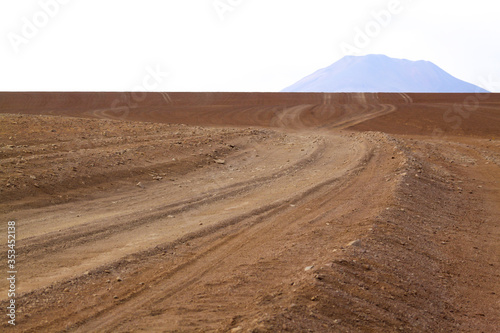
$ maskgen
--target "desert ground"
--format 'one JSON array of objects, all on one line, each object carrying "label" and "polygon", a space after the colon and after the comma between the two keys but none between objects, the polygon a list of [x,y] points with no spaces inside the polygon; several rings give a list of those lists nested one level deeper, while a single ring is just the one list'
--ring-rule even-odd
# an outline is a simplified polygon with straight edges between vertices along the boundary
[{"label": "desert ground", "polygon": [[[31,93],[0,93],[0,220],[4,226],[0,246],[7,251],[7,221],[16,221],[16,326],[12,328],[4,314],[0,330],[28,332],[500,332],[500,94],[329,94],[230,93]],[[0,281],[0,300],[4,310],[8,304],[6,263]]]}]

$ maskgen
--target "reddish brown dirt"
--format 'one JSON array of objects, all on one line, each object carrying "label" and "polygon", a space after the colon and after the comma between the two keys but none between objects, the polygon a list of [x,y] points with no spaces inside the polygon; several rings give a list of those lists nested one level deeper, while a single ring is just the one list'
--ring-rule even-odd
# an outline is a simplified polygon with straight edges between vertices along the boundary
[{"label": "reddish brown dirt", "polygon": [[[0,93],[0,221],[17,221],[18,276],[16,328],[2,321],[3,330],[34,332],[74,331],[89,332],[128,332],[133,331],[198,332],[494,332],[500,330],[500,224],[500,95],[422,94],[301,94],[187,93],[149,94],[139,102],[132,93]],[[0,290],[7,290],[6,279],[0,279]],[[7,295],[3,291],[2,306],[7,306]],[[0,246],[6,249],[5,236]]]}]

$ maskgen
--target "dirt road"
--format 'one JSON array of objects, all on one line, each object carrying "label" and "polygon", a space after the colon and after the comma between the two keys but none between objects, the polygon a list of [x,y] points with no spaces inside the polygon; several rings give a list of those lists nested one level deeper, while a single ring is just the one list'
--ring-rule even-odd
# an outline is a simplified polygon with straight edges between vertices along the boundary
[{"label": "dirt road", "polygon": [[[142,331],[185,332],[197,331],[270,332],[288,331],[337,332],[425,332],[434,331],[493,332],[499,328],[500,206],[500,98],[493,94],[466,117],[452,119],[448,110],[465,99],[463,95],[373,94],[167,94],[150,94],[142,103],[134,103],[132,95],[107,93],[19,94],[0,94],[0,221],[16,220],[18,261],[16,331],[37,332],[47,331],[116,332]],[[8,290],[6,279],[1,279],[0,290]],[[2,293],[2,306],[7,305],[7,294]],[[11,329],[5,320],[2,328]]]}]

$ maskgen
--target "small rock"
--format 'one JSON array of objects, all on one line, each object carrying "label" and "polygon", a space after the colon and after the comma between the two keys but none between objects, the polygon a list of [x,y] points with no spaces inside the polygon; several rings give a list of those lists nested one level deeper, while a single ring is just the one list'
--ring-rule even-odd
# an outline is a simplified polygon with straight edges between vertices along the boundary
[{"label": "small rock", "polygon": [[304,271],[309,271],[313,269],[314,267],[314,265],[309,266],[305,267]]},{"label": "small rock", "polygon": [[114,299],[118,299],[118,296],[114,295],[116,296],[113,296]]},{"label": "small rock", "polygon": [[371,266],[367,264],[363,264],[362,267],[364,270],[368,271],[372,270],[372,267]]},{"label": "small rock", "polygon": [[232,329],[231,330],[230,332],[236,333],[244,331],[242,330],[244,329],[240,326],[236,327]]},{"label": "small rock", "polygon": [[361,240],[355,240],[351,242],[347,245],[350,246],[359,246],[361,244]]},{"label": "small rock", "polygon": [[137,186],[144,189],[144,185],[140,182],[135,185]]},{"label": "small rock", "polygon": [[167,218],[175,218],[175,216],[173,215],[168,215]]},{"label": "small rock", "polygon": [[225,164],[226,163],[225,160],[221,159],[218,159],[214,160],[215,163],[220,164]]},{"label": "small rock", "polygon": [[123,281],[122,278],[118,277],[117,276],[116,281],[119,282]]}]

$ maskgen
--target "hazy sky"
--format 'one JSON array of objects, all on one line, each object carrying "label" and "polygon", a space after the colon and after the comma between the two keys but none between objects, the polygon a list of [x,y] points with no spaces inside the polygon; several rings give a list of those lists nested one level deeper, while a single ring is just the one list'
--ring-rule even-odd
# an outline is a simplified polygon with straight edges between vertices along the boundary
[{"label": "hazy sky", "polygon": [[453,75],[492,91],[500,92],[500,6],[497,0],[211,0],[35,0],[11,1],[3,0],[0,4],[0,90],[123,91],[137,90],[160,91],[278,91],[319,69],[327,66],[348,54],[385,54],[392,57],[431,61]]}]

